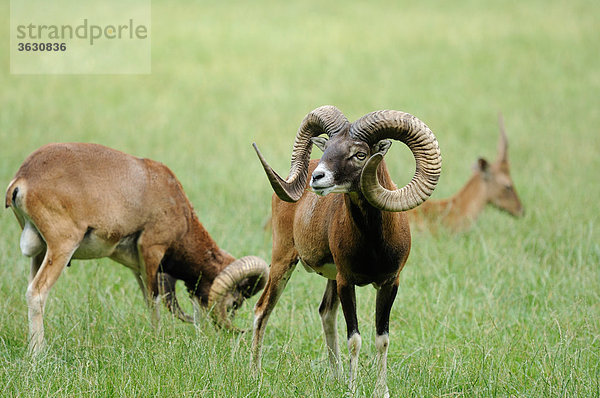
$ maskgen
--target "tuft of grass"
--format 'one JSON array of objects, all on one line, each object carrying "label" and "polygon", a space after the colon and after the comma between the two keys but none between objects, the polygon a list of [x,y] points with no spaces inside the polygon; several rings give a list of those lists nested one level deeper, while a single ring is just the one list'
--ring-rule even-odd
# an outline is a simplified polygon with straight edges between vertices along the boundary
[{"label": "tuft of grass", "polygon": [[[295,131],[306,113],[323,104],[335,104],[352,120],[379,108],[397,109],[415,114],[430,126],[438,138],[444,160],[442,177],[434,198],[453,195],[467,179],[478,156],[494,158],[498,131],[496,116],[500,110],[505,118],[513,179],[527,211],[519,221],[492,209],[486,210],[472,230],[460,235],[414,233],[410,259],[401,276],[401,287],[392,312],[388,373],[391,396],[486,396],[551,397],[600,395],[600,247],[598,157],[600,62],[597,49],[599,4],[585,0],[567,2],[463,0],[449,4],[429,0],[411,4],[383,1],[360,3],[307,1],[295,4],[271,1],[203,3],[152,1],[152,74],[142,76],[8,75],[8,31],[1,33],[0,118],[0,180],[7,184],[25,157],[42,144],[55,141],[95,142],[166,163],[179,177],[202,222],[220,246],[237,256],[252,254],[270,258],[270,237],[260,228],[269,211],[272,191],[250,145],[256,141],[275,169],[285,174]],[[127,269],[108,260],[74,261],[51,291],[45,317],[48,352],[36,361],[27,356],[27,311],[25,299],[29,262],[19,253],[19,227],[8,210],[0,214],[0,395],[26,397],[51,396],[209,396],[262,397],[305,396],[340,397],[348,392],[344,381],[331,380],[317,309],[326,281],[298,267],[271,317],[266,331],[262,376],[254,379],[249,373],[250,333],[234,334],[216,330],[207,318],[192,327],[164,315],[160,330],[152,330],[137,284]],[[374,289],[362,288],[357,291],[359,322],[363,338],[360,366],[360,395],[371,395],[376,377],[374,335]],[[408,181],[414,171],[412,156],[397,142],[385,158],[398,185]],[[251,329],[254,297],[237,313],[236,325]],[[341,351],[346,362],[344,323],[341,314],[338,323]],[[8,5],[3,3],[0,21],[8,25]],[[189,312],[191,307],[179,285],[180,301]]]}]

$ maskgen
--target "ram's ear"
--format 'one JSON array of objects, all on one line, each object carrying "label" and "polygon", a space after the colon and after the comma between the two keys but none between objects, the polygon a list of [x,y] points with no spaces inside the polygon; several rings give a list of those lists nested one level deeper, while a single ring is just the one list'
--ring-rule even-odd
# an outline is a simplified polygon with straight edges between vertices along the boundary
[{"label": "ram's ear", "polygon": [[387,139],[385,139],[376,143],[373,147],[373,153],[380,153],[383,155],[385,155],[391,146],[392,145],[392,141]]},{"label": "ram's ear", "polygon": [[328,139],[325,137],[318,136],[316,137],[312,137],[311,139],[312,143],[324,152],[325,151],[325,147]]}]

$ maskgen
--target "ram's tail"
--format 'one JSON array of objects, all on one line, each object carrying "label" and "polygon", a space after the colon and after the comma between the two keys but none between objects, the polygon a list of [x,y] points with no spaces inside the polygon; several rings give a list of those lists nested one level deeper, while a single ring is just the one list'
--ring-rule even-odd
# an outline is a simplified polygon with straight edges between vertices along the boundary
[{"label": "ram's tail", "polygon": [[16,205],[15,201],[19,191],[19,188],[17,183],[18,179],[13,179],[9,184],[6,192],[5,201],[5,208],[7,208],[11,206],[12,205]]}]

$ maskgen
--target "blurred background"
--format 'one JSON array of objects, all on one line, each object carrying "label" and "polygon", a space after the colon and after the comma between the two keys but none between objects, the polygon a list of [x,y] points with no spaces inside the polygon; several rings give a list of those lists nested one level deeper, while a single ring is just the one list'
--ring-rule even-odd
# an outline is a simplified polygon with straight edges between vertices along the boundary
[{"label": "blurred background", "polygon": [[[600,3],[593,1],[423,1],[321,2],[233,1],[223,2],[154,0],[152,4],[152,65],[148,75],[10,75],[8,29],[0,34],[0,181],[6,186],[26,156],[44,143],[72,141],[93,142],[166,163],[179,177],[202,222],[219,245],[235,255],[256,254],[270,260],[270,235],[261,228],[270,211],[271,188],[250,144],[255,141],[277,172],[287,174],[295,131],[308,111],[325,104],[334,104],[352,121],[375,109],[395,109],[411,113],[426,122],[438,138],[443,158],[443,173],[433,198],[446,198],[456,193],[469,177],[478,156],[495,159],[499,111],[504,115],[513,180],[526,210],[525,218],[516,220],[494,209],[486,209],[472,230],[458,236],[416,234],[393,314],[389,366],[391,395],[591,396],[599,393],[600,283],[599,211],[600,125]],[[30,383],[34,395],[104,394],[185,396],[202,392],[232,396],[340,396],[345,386],[326,379],[327,361],[317,309],[326,282],[298,268],[270,321],[265,340],[264,385],[246,377],[249,335],[234,337],[213,332],[208,322],[201,331],[174,321],[163,337],[153,337],[142,300],[130,272],[108,260],[77,262],[63,275],[52,292],[46,314],[47,334],[53,351],[63,351],[34,377],[22,359],[27,342],[26,291],[29,261],[18,252],[19,226],[8,209],[0,218],[0,354],[6,361],[0,376],[8,396]],[[374,289],[360,289],[359,320],[363,334],[362,371],[365,395],[369,395],[375,379],[373,335]],[[396,184],[407,183],[415,169],[410,153],[397,142],[386,158]],[[195,355],[176,366],[158,365],[156,371],[143,359],[173,357],[165,340]],[[253,300],[239,314],[239,326],[251,326]],[[55,372],[68,381],[65,386],[43,387]],[[121,347],[138,350],[142,360],[129,362]],[[9,4],[0,5],[0,22],[9,26]],[[345,324],[339,315],[342,352],[345,356]],[[148,346],[136,346],[138,335],[148,336]],[[221,347],[220,352],[206,352],[206,345]],[[128,377],[118,370],[120,365],[132,372]]]}]

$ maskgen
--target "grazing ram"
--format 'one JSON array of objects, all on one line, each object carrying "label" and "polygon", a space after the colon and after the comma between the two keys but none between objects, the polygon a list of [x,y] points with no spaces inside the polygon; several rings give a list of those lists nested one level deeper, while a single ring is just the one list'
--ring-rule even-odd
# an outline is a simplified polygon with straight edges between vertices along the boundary
[{"label": "grazing ram", "polygon": [[153,321],[158,321],[159,283],[167,292],[167,304],[174,314],[185,320],[192,319],[181,311],[174,296],[175,280],[182,280],[198,305],[213,307],[217,325],[232,328],[231,320],[227,314],[264,286],[268,272],[267,264],[261,259],[252,256],[236,259],[218,247],[198,219],[177,178],[165,165],[152,160],[139,158],[97,144],[68,143],[46,145],[31,154],[20,167],[6,192],[5,205],[11,207],[22,229],[20,245],[23,254],[31,258],[31,271],[26,295],[29,315],[30,352],[37,353],[44,347],[43,314],[49,291],[71,259],[88,259],[108,257],[133,270],[151,312]]},{"label": "grazing ram", "polygon": [[[272,170],[255,146],[258,155],[275,192],[272,201],[273,246],[271,268],[265,289],[256,304],[252,348],[252,369],[256,374],[261,368],[261,346],[268,318],[275,306],[299,259],[305,267],[327,278],[327,286],[319,309],[332,371],[338,377],[341,369],[337,339],[336,316],[340,301],[346,322],[350,364],[350,390],[355,393],[357,382],[357,363],[361,342],[356,313],[355,286],[373,285],[378,289],[376,301],[376,338],[378,373],[375,395],[389,396],[386,378],[389,322],[390,312],[398,289],[399,274],[407,260],[411,244],[409,225],[404,211],[419,205],[431,195],[438,181],[441,169],[441,157],[435,136],[425,124],[412,115],[397,111],[377,111],[366,115],[351,124],[339,110],[332,106],[323,106],[312,111],[304,119],[295,138],[290,174],[285,181]],[[388,139],[401,140],[412,150],[416,161],[416,174],[407,186],[397,190],[382,159],[392,143]],[[313,142],[324,151],[320,161],[309,161]],[[317,137],[325,133],[330,138]],[[311,191],[305,189],[308,184]]]},{"label": "grazing ram", "polygon": [[524,213],[523,207],[515,189],[510,173],[510,168],[508,158],[508,142],[505,131],[502,115],[499,115],[499,139],[497,151],[497,158],[492,164],[482,157],[478,159],[472,176],[457,194],[448,199],[438,200],[431,199],[416,208],[409,210],[407,214],[412,225],[436,231],[437,226],[441,225],[456,232],[469,228],[488,203],[516,217],[521,217]]}]

